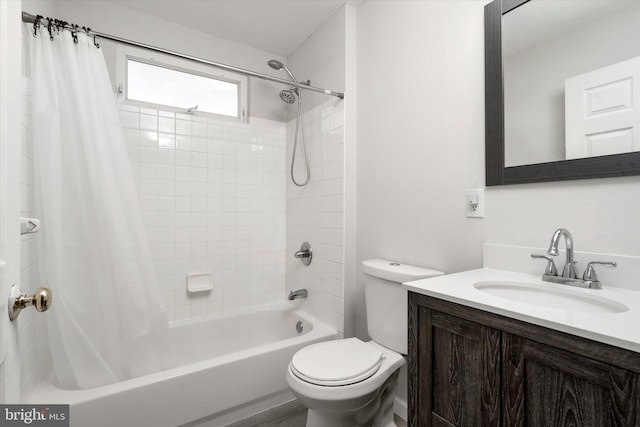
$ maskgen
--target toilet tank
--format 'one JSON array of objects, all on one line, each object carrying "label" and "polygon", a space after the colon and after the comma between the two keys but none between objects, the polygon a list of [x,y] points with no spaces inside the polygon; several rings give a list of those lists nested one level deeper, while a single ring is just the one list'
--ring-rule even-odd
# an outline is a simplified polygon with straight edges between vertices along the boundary
[{"label": "toilet tank", "polygon": [[364,274],[368,335],[376,342],[401,354],[407,354],[408,314],[408,294],[406,289],[402,288],[401,283],[443,275],[443,272],[379,259],[364,260],[362,265]]}]

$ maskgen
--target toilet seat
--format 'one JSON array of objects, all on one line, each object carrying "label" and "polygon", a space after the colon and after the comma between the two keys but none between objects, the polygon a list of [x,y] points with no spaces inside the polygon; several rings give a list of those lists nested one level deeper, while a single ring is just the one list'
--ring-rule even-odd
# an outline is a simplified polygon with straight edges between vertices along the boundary
[{"label": "toilet seat", "polygon": [[356,338],[346,339],[319,343],[303,348],[294,355],[290,364],[290,368],[293,374],[302,380],[319,386],[344,386],[363,381],[375,374],[381,366],[384,356],[381,350]]}]

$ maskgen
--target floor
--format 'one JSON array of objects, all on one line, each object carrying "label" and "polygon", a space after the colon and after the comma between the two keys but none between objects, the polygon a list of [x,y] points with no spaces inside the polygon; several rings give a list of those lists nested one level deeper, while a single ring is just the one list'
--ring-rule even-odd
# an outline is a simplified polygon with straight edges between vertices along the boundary
[{"label": "floor", "polygon": [[[226,427],[305,427],[307,414],[307,409],[295,400],[279,407],[258,415],[232,424]],[[407,427],[407,423],[396,415],[394,418],[397,427]]]},{"label": "floor", "polygon": [[[293,413],[289,414],[280,419],[265,423],[259,425],[262,427],[305,427],[306,421],[306,409],[304,409]],[[398,427],[407,427],[407,422],[396,416],[394,420],[397,426]]]}]

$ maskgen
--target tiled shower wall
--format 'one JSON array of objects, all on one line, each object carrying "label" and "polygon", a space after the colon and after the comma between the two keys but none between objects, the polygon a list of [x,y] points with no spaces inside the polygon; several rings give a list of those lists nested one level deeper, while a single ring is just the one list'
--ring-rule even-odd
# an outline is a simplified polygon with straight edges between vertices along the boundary
[{"label": "tiled shower wall", "polygon": [[[309,294],[307,300],[301,303],[304,309],[334,327],[342,334],[344,330],[344,189],[345,166],[344,145],[344,102],[338,99],[331,99],[304,114],[305,134],[311,171],[311,179],[308,185],[301,187],[296,187],[288,176],[295,131],[295,119],[289,122],[287,128],[287,252],[286,256],[287,268],[287,291],[307,287]],[[313,252],[312,264],[305,266],[292,256],[304,241],[308,241],[311,245]],[[302,181],[305,177],[299,142],[295,173],[298,181]]]},{"label": "tiled shower wall", "polygon": [[[286,191],[285,180],[285,123],[253,118],[249,124],[141,108],[120,104],[120,115],[125,134],[132,169],[163,297],[171,320],[182,320],[240,308],[248,308],[284,300],[285,276]],[[212,273],[213,291],[191,294],[186,291],[186,277],[188,273]]]}]

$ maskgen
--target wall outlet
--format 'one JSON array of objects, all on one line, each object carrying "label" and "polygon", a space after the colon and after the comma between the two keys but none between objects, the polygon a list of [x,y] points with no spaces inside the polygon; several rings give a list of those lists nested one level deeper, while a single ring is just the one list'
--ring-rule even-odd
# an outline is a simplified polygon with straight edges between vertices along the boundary
[{"label": "wall outlet", "polygon": [[466,198],[465,202],[466,212],[466,217],[473,218],[484,218],[484,189],[478,188],[472,189],[466,189]]}]

